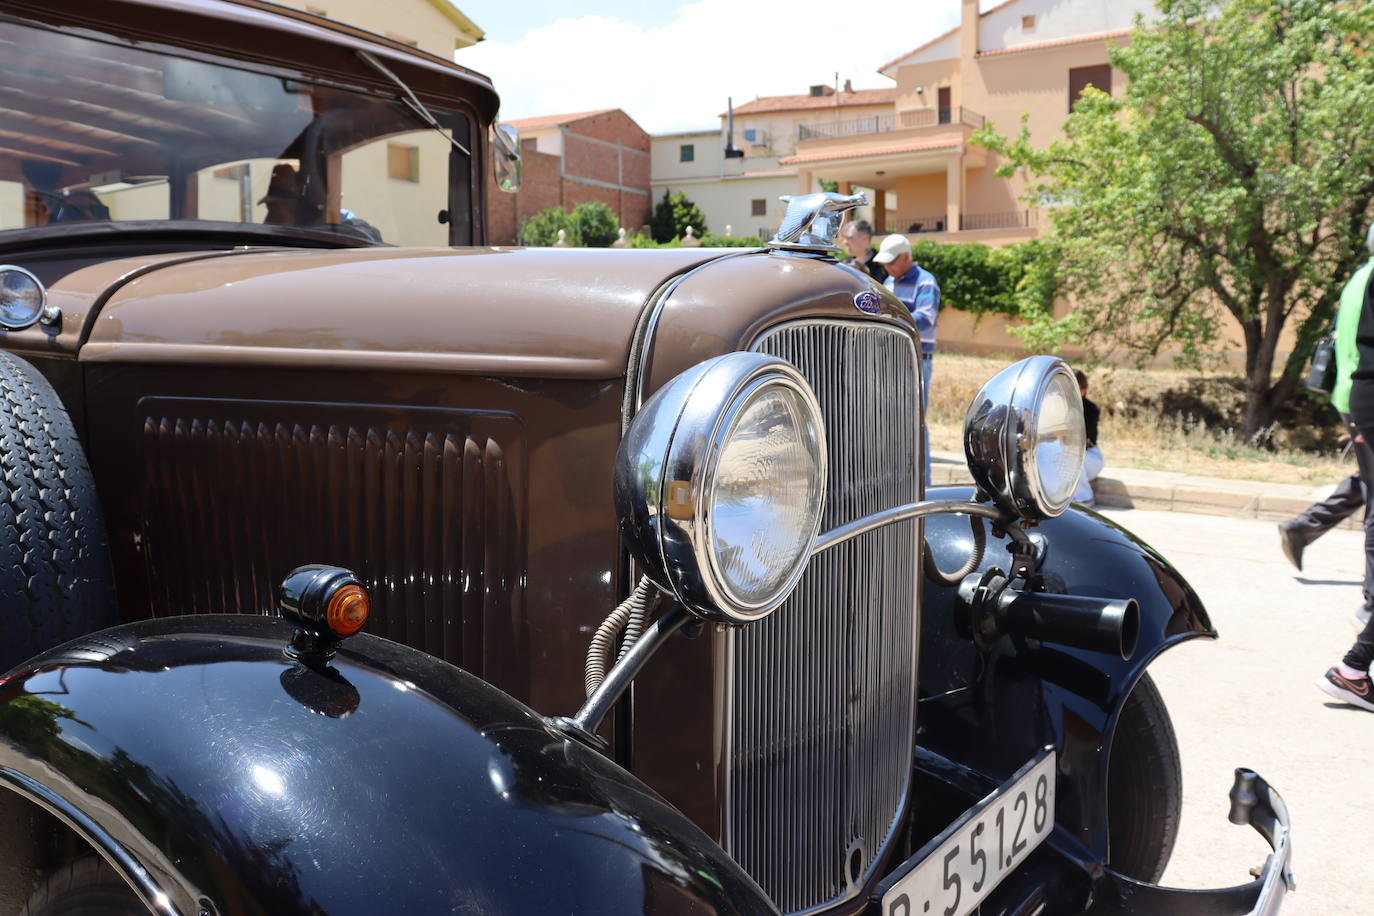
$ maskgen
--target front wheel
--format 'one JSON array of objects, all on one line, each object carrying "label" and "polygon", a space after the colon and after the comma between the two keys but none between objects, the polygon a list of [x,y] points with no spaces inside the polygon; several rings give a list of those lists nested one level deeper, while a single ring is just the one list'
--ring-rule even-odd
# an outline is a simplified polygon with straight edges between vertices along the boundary
[{"label": "front wheel", "polygon": [[1167,866],[1178,831],[1182,802],[1182,779],[1178,743],[1167,708],[1148,673],[1140,678],[1124,705],[1111,746],[1108,779],[1108,806],[1109,866],[1118,873],[1149,883],[1157,882]]},{"label": "front wheel", "polygon": [[27,902],[19,916],[147,916],[148,912],[133,891],[111,867],[99,858],[90,857],[80,859],[53,872],[37,889]]}]

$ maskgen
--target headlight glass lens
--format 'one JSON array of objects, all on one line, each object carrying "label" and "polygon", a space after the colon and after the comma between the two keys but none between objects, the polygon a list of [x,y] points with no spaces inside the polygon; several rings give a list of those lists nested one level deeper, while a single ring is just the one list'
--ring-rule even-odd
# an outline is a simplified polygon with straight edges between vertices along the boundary
[{"label": "headlight glass lens", "polygon": [[1057,372],[1051,376],[1041,399],[1033,435],[1034,472],[1037,478],[1043,504],[1049,507],[1063,507],[1071,499],[1082,469],[1086,438],[1081,405],[1075,381],[1068,372]]},{"label": "headlight glass lens", "polygon": [[28,271],[8,265],[0,265],[0,327],[16,330],[29,327],[39,319],[45,303],[44,289],[39,281]]},{"label": "headlight glass lens", "polygon": [[808,557],[810,544],[817,531],[824,495],[824,445],[811,410],[798,391],[777,382],[766,384],[745,400],[734,416],[717,457],[710,479],[708,535],[711,559],[721,581],[737,602],[748,607],[769,604]]}]

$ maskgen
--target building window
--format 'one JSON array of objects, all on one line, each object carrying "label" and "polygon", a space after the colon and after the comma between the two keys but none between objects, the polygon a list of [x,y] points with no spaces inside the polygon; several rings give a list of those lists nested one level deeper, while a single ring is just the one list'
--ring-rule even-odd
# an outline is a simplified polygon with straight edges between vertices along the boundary
[{"label": "building window", "polygon": [[1111,94],[1111,66],[1107,64],[1078,68],[1069,69],[1069,110],[1072,111],[1077,101],[1085,89],[1090,85],[1104,93]]},{"label": "building window", "polygon": [[748,128],[743,131],[743,134],[746,141],[752,144],[756,143],[758,138],[758,131],[753,128]]},{"label": "building window", "polygon": [[1024,31],[1030,31],[1034,30],[1036,23],[1036,17],[1033,15],[1026,15],[1021,17],[1021,29]]},{"label": "building window", "polygon": [[680,158],[680,162],[694,162],[694,144],[681,144],[679,150]]},{"label": "building window", "polygon": [[386,36],[391,39],[409,46],[418,48],[418,40],[407,38],[397,34],[388,32]]},{"label": "building window", "polygon": [[766,198],[764,199],[753,199],[751,202],[751,216],[766,216]]},{"label": "building window", "polygon": [[419,152],[418,147],[406,145],[388,143],[387,148],[387,160],[388,176],[393,179],[419,183],[419,173]]}]

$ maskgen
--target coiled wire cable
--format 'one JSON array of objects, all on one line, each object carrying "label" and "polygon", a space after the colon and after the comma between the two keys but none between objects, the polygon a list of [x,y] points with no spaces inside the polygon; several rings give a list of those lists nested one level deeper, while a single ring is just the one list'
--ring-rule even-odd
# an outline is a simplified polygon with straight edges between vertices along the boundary
[{"label": "coiled wire cable", "polygon": [[599,625],[592,638],[587,653],[584,677],[585,695],[590,696],[602,682],[610,665],[609,656],[623,630],[624,637],[615,660],[619,661],[638,640],[644,631],[649,607],[657,597],[658,589],[647,577],[642,577],[631,595],[623,602]]},{"label": "coiled wire cable", "polygon": [[923,553],[923,569],[928,579],[947,586],[956,586],[967,576],[978,569],[984,555],[986,542],[986,532],[983,520],[970,514],[969,519],[973,540],[973,548],[967,561],[957,570],[951,573],[946,573],[939,568],[934,559],[930,544],[926,541]]}]

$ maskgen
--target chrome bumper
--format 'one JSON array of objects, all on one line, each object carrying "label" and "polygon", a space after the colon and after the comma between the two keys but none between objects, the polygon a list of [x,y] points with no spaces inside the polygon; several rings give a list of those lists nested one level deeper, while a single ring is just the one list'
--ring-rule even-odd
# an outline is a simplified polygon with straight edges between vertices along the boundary
[{"label": "chrome bumper", "polygon": [[1186,914],[1190,916],[1268,916],[1278,913],[1285,896],[1297,888],[1291,869],[1291,826],[1288,811],[1280,796],[1258,773],[1238,767],[1230,794],[1231,805],[1229,819],[1234,824],[1251,826],[1267,840],[1273,849],[1257,879],[1244,885],[1212,890],[1191,890],[1171,888],[1139,882],[1108,870],[1087,913],[1099,916],[1110,914]]}]

